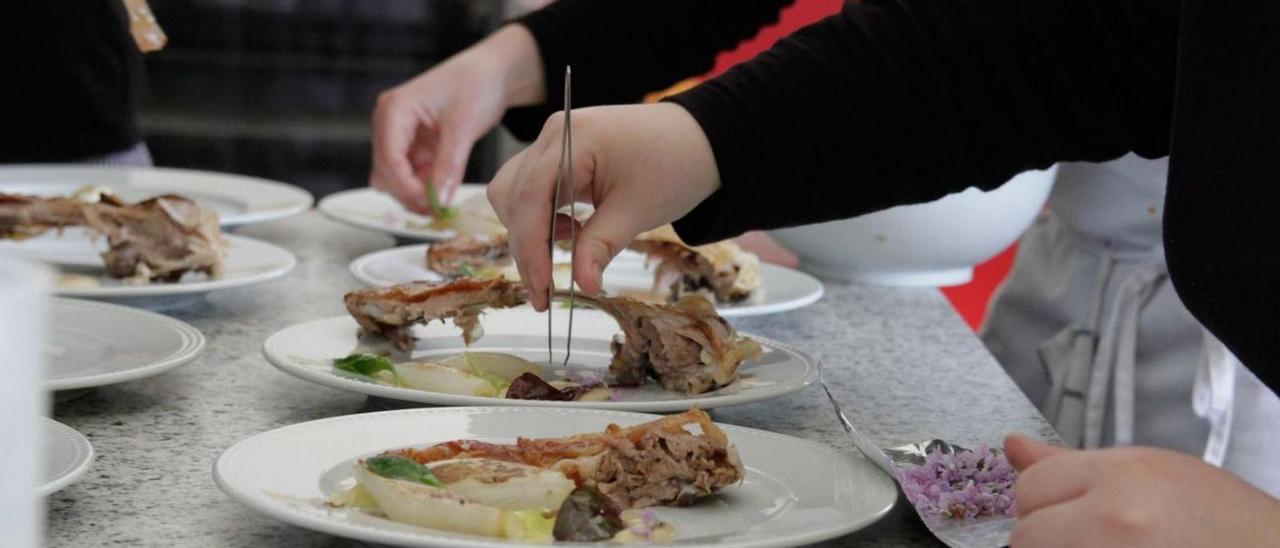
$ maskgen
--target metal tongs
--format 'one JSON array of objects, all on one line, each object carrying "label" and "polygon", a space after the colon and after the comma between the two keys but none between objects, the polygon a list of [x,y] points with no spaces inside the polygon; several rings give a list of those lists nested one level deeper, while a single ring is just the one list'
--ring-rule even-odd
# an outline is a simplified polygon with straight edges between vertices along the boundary
[{"label": "metal tongs", "polygon": [[[553,201],[549,252],[551,256],[552,274],[548,289],[547,330],[548,352],[548,363],[553,363],[552,314],[552,301],[555,295],[554,259],[557,223],[562,202],[562,195],[567,197],[569,210],[570,244],[570,258],[571,272],[576,250],[576,215],[574,189],[572,182],[572,145],[570,117],[571,113],[571,68],[566,65],[564,81],[564,126],[562,138],[562,146],[556,182],[555,196]],[[571,275],[568,288],[569,294],[568,324],[565,355],[563,365],[568,365],[571,352],[576,291]]]}]

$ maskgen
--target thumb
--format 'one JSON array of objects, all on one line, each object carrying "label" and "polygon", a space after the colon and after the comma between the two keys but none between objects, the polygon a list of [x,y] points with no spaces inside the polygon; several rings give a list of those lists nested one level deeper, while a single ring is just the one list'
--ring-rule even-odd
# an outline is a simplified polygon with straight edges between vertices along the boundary
[{"label": "thumb", "polygon": [[616,210],[605,203],[601,203],[583,227],[576,242],[573,269],[573,278],[587,294],[598,294],[602,289],[602,273],[611,260],[639,234],[624,212],[627,209]]},{"label": "thumb", "polygon": [[1005,439],[1004,449],[1011,465],[1020,472],[1034,464],[1049,457],[1071,451],[1071,449],[1047,444],[1019,435],[1010,435]]},{"label": "thumb", "polygon": [[431,167],[430,176],[428,180],[435,189],[440,204],[445,207],[452,202],[453,195],[460,184],[465,171],[467,160],[476,140],[466,128],[445,128],[441,135],[435,158]]}]

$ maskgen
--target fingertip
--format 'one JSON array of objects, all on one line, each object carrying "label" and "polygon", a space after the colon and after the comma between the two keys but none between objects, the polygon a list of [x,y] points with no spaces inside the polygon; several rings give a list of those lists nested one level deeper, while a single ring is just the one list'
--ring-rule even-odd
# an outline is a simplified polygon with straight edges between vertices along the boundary
[{"label": "fingertip", "polygon": [[1004,444],[1004,449],[1009,462],[1016,470],[1021,471],[1048,457],[1069,451],[1069,449],[1048,444],[1017,434],[1012,434],[1006,437]]}]

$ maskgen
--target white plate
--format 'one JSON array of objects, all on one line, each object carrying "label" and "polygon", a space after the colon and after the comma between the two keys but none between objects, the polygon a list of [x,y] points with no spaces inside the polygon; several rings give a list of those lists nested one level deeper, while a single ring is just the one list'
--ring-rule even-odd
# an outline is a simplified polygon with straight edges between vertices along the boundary
[{"label": "white plate", "polygon": [[[429,228],[432,218],[408,211],[391,196],[370,188],[361,188],[334,193],[322,199],[317,207],[327,217],[349,225],[382,232],[405,239],[435,241],[451,238],[456,234],[452,229],[441,230]],[[484,192],[485,186],[476,184],[463,184],[456,192],[452,203],[457,204]]]},{"label": "white plate", "polygon": [[41,485],[36,488],[38,496],[47,496],[60,490],[75,482],[87,472],[94,459],[94,451],[88,440],[75,430],[54,420],[42,417],[43,429],[43,454],[44,468]]},{"label": "white plate", "polygon": [[218,213],[222,226],[233,226],[278,219],[294,215],[309,209],[315,200],[307,191],[286,183],[232,174],[182,169],[113,166],[37,165],[0,166],[0,192],[39,195],[68,195],[87,185],[106,186],[126,201],[135,202],[161,194],[172,193],[186,197]]},{"label": "white plate", "polygon": [[[684,411],[696,404],[704,409],[743,404],[782,396],[800,390],[817,379],[817,361],[781,343],[753,336],[766,350],[761,358],[741,365],[739,380],[718,390],[696,396],[662,390],[654,381],[634,389],[617,389],[617,401],[584,402],[556,402],[506,399],[439,393],[381,384],[333,369],[332,359],[345,357],[357,349],[357,325],[351,317],[343,316],[295,325],[270,336],[263,345],[264,356],[281,371],[315,383],[369,395],[410,402],[439,405],[501,405],[545,407],[564,406],[652,412]],[[493,351],[513,354],[546,365],[546,315],[525,307],[487,311],[481,321],[485,334],[468,349],[475,351]],[[575,314],[571,370],[577,374],[603,377],[611,360],[610,341],[620,331],[615,320],[598,310],[582,309]],[[455,325],[437,322],[415,329],[419,344],[411,357],[428,360],[453,356],[467,350]],[[563,359],[567,318],[566,310],[553,315],[556,357],[553,366],[546,366],[549,379],[555,380]]]},{"label": "white plate", "polygon": [[[764,279],[761,298],[745,302],[716,305],[717,312],[724,317],[743,317],[777,313],[801,308],[819,300],[825,291],[822,283],[806,273],[768,263],[761,263],[761,274]],[[425,254],[430,245],[423,244],[398,247],[370,253],[353,260],[349,267],[352,274],[364,283],[375,286],[387,286],[418,280],[437,281],[445,278],[426,267]],[[604,272],[604,284],[606,292],[643,291],[651,289],[654,277],[652,266],[647,265],[642,254],[624,250]],[[569,262],[569,255],[564,252],[557,262]]]},{"label": "white plate", "polygon": [[44,386],[50,390],[64,390],[100,386],[152,376],[189,362],[202,351],[206,343],[205,337],[193,327],[176,319],[134,308],[97,302],[58,298],[52,301],[52,325],[45,349],[48,374]]},{"label": "white plate", "polygon": [[[653,415],[574,409],[440,408],[369,413],[325,419],[284,427],[245,439],[223,452],[214,465],[214,478],[221,489],[234,499],[268,515],[297,526],[372,543],[408,546],[511,546],[508,542],[480,537],[458,535],[405,525],[353,511],[326,508],[322,501],[349,475],[353,459],[387,449],[464,439],[509,443],[517,437],[557,437],[603,430],[609,422],[627,426],[659,418]],[[797,546],[841,536],[875,522],[891,508],[898,496],[894,482],[873,464],[814,442],[748,428],[722,425],[746,467],[745,482],[688,508],[656,508],[657,517],[674,525],[678,546],[723,546],[754,547]]]},{"label": "white plate", "polygon": [[91,240],[82,232],[68,230],[61,237],[53,231],[34,238],[21,241],[0,241],[0,254],[15,256],[45,262],[60,267],[64,274],[82,274],[94,278],[98,285],[94,287],[56,287],[55,291],[59,296],[114,299],[160,298],[199,294],[215,290],[246,286],[265,282],[287,274],[297,264],[293,253],[275,245],[246,237],[224,234],[229,243],[228,254],[223,274],[217,278],[209,278],[203,274],[190,276],[179,282],[155,282],[144,285],[130,285],[107,275],[99,254],[106,247],[103,239]]}]

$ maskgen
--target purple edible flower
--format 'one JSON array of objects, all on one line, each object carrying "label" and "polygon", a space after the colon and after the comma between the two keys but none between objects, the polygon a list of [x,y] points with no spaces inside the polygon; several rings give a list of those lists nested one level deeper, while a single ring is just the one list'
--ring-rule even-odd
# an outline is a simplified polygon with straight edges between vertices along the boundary
[{"label": "purple edible flower", "polygon": [[925,464],[896,470],[895,475],[909,501],[924,515],[934,515],[957,520],[969,520],[991,516],[1013,517],[1015,513],[1014,500],[1014,486],[1017,474],[1004,455],[994,452],[987,445],[975,450],[965,450],[950,454],[935,449],[927,454]]}]

